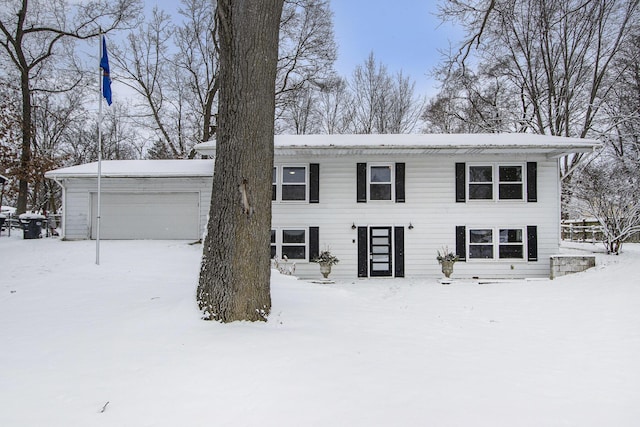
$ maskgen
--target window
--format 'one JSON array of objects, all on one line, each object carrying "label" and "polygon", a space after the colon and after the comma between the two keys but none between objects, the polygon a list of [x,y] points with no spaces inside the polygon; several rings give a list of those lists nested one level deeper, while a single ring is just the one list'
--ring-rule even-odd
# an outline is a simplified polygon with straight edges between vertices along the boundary
[{"label": "window", "polygon": [[275,230],[271,230],[271,247],[270,245],[271,251],[271,259],[274,259],[276,256],[277,247],[276,244],[276,232]]},{"label": "window", "polygon": [[489,200],[493,199],[493,166],[469,166],[469,200]]},{"label": "window", "polygon": [[501,200],[523,200],[523,166],[499,166],[498,181],[499,194],[498,198]]},{"label": "window", "polygon": [[[524,200],[524,165],[470,165],[468,168],[468,200]],[[498,186],[493,186],[495,182]]]},{"label": "window", "polygon": [[493,242],[493,229],[471,229],[469,232],[469,259],[490,259],[494,257]]},{"label": "window", "polygon": [[277,199],[277,168],[275,167],[273,168],[272,187],[272,201],[278,200]]},{"label": "window", "polygon": [[282,166],[282,201],[302,201],[306,200],[307,178],[306,167],[302,166]]},{"label": "window", "polygon": [[393,196],[392,194],[393,184],[393,173],[391,165],[371,165],[369,169],[369,200],[392,200]]},{"label": "window", "polygon": [[[495,259],[497,255],[497,259],[524,259],[525,250],[524,245],[524,228],[478,228],[469,230],[469,245],[468,249],[469,259]],[[497,241],[495,236],[498,236]]]},{"label": "window", "polygon": [[277,258],[293,260],[307,260],[307,233],[306,229],[300,228],[298,229],[281,229],[271,230],[271,258]]},{"label": "window", "polygon": [[524,259],[523,229],[499,229],[499,259]]}]

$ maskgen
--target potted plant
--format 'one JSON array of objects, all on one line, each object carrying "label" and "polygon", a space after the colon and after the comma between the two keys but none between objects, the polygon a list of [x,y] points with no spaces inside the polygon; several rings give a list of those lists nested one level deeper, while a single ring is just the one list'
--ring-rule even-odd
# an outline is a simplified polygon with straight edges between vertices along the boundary
[{"label": "potted plant", "polygon": [[438,250],[437,255],[437,259],[440,264],[442,268],[442,272],[448,280],[453,272],[453,267],[455,263],[459,260],[459,256],[449,250],[447,246],[446,246],[441,249],[443,250]]},{"label": "potted plant", "polygon": [[324,278],[328,279],[329,274],[331,273],[331,269],[332,265],[339,263],[339,259],[331,253],[329,249],[325,249],[318,254],[312,261],[319,263],[320,267],[320,271]]}]

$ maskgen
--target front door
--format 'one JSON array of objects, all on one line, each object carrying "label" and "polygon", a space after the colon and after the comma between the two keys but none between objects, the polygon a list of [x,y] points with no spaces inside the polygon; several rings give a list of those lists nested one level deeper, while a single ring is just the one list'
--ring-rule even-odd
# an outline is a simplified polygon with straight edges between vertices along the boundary
[{"label": "front door", "polygon": [[370,227],[370,240],[369,244],[370,254],[370,276],[392,276],[392,227]]}]

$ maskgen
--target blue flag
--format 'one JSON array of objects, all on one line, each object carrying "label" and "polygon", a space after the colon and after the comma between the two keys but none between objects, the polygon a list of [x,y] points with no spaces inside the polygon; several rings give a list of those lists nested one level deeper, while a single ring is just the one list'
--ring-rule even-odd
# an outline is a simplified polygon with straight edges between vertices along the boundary
[{"label": "blue flag", "polygon": [[103,95],[106,100],[108,105],[112,105],[111,79],[110,78],[110,70],[105,38],[103,35],[102,40],[102,56],[100,60],[100,67],[103,71],[102,87],[102,91]]}]

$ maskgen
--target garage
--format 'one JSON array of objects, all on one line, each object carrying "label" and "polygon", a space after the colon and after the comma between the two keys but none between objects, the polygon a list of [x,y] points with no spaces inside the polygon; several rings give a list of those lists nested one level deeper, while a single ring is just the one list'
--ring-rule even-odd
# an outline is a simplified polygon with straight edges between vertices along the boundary
[{"label": "garage", "polygon": [[[164,192],[152,193],[101,193],[100,239],[185,239],[198,240],[200,227],[199,221],[200,215],[199,192]],[[91,238],[96,239],[97,213],[97,193],[91,193]]]},{"label": "garage", "polygon": [[[101,206],[100,239],[136,240],[141,239],[170,240],[199,240],[205,231],[211,200],[213,159],[193,159],[189,160],[110,160],[102,162],[101,175]],[[96,162],[48,171],[44,176],[53,180],[62,188],[61,220],[62,230],[61,238],[65,240],[95,239],[97,232],[97,212],[98,164]]]}]

